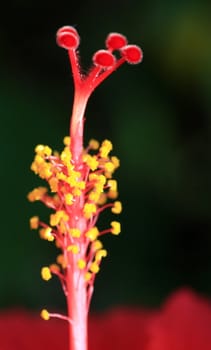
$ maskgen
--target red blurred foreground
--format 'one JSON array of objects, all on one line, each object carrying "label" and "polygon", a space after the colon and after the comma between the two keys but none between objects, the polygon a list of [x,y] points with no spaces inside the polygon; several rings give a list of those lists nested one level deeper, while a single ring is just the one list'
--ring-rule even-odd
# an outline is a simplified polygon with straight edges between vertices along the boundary
[{"label": "red blurred foreground", "polygon": [[[89,323],[89,349],[92,350],[158,350],[197,350],[201,349],[206,350],[211,349],[211,303],[207,300],[184,288],[170,296],[164,305],[159,309],[153,311],[122,307],[108,311],[99,315],[91,315]],[[38,314],[32,314],[31,312],[20,310],[0,311],[0,350],[67,350],[67,324],[63,321],[54,319],[47,321],[43,321]]]}]

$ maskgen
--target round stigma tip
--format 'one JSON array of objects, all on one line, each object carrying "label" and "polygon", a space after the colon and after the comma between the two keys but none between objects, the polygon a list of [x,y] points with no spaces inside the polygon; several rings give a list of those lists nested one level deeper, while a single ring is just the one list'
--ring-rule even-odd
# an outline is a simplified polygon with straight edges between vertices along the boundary
[{"label": "round stigma tip", "polygon": [[101,66],[103,68],[107,68],[111,67],[115,64],[116,60],[114,56],[109,51],[105,50],[98,50],[93,56],[93,63],[98,66]]},{"label": "round stigma tip", "polygon": [[127,45],[127,38],[123,35],[119,33],[110,33],[107,37],[105,43],[107,48],[113,50],[117,50]]},{"label": "round stigma tip", "polygon": [[56,35],[56,39],[58,46],[62,47],[68,50],[73,49],[77,49],[78,45],[79,47],[80,39],[79,34],[75,28],[70,26],[63,26],[57,31]]},{"label": "round stigma tip", "polygon": [[121,49],[122,56],[123,56],[128,63],[133,64],[137,64],[141,62],[143,58],[143,53],[140,47],[136,45],[127,45]]}]

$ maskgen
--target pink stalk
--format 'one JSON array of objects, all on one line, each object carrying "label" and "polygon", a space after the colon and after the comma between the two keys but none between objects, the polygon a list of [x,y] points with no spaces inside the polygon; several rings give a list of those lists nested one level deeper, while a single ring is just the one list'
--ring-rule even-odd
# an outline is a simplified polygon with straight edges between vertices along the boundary
[{"label": "pink stalk", "polygon": [[[89,308],[94,286],[94,280],[100,268],[101,259],[107,255],[99,238],[108,232],[117,236],[120,232],[120,222],[112,221],[109,228],[101,231],[95,226],[99,215],[104,210],[110,208],[113,214],[119,214],[122,209],[121,202],[117,201],[107,203],[107,201],[115,199],[118,195],[116,181],[112,179],[113,172],[119,165],[118,158],[108,155],[112,148],[111,141],[104,140],[101,145],[95,140],[91,140],[88,147],[84,149],[83,142],[84,115],[88,99],[96,87],[100,84],[113,72],[125,62],[133,64],[139,63],[142,59],[142,51],[137,45],[127,45],[127,40],[122,34],[116,33],[109,34],[106,40],[106,49],[97,51],[93,56],[93,66],[88,75],[82,76],[80,68],[77,49],[80,41],[78,33],[74,27],[64,26],[57,31],[57,44],[68,51],[69,58],[72,69],[75,91],[72,114],[70,122],[70,134],[64,141],[65,146],[61,154],[53,153],[48,146],[38,145],[35,150],[36,154],[31,169],[43,179],[47,181],[52,193],[48,195],[48,189],[44,187],[38,187],[28,194],[29,201],[39,200],[56,212],[50,215],[50,224],[43,223],[36,215],[30,219],[31,228],[36,229],[40,227],[40,237],[51,242],[55,242],[61,253],[57,258],[57,263],[42,268],[41,273],[42,278],[47,281],[51,279],[53,273],[60,279],[67,302],[67,316],[56,313],[50,313],[44,309],[40,314],[46,321],[51,317],[56,317],[68,321],[69,327],[69,350],[87,350],[87,321]],[[116,58],[112,52],[120,50],[120,58]]]}]

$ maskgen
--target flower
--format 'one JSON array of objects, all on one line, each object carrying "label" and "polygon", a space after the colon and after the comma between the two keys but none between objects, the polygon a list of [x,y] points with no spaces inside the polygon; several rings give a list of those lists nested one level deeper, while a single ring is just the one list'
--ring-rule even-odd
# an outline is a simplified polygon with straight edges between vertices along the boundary
[{"label": "flower", "polygon": [[150,340],[146,350],[197,350],[201,349],[206,350],[211,349],[211,305],[210,301],[203,298],[192,291],[192,290],[184,288],[173,293],[151,319],[149,325],[149,338]]},{"label": "flower", "polygon": [[[51,322],[43,322],[37,314],[31,311],[20,309],[9,310],[0,312],[0,338],[1,350],[44,350],[48,349],[55,350],[61,349],[68,350],[68,333],[67,324],[56,319],[52,319]],[[108,350],[119,349],[126,350],[131,349],[138,350],[143,347],[147,340],[145,332],[148,316],[145,311],[122,307],[90,316],[89,325],[89,349],[96,350]]]},{"label": "flower", "polygon": [[[110,208],[113,215],[122,213],[122,205],[120,201],[115,201],[118,195],[117,181],[113,179],[113,173],[119,166],[119,159],[111,154],[113,147],[112,142],[106,139],[101,143],[94,139],[89,142],[88,146],[84,149],[83,140],[84,113],[89,97],[98,85],[102,83],[108,76],[125,62],[133,64],[141,62],[142,58],[142,51],[137,45],[128,45],[126,37],[118,33],[109,34],[105,42],[106,49],[99,50],[92,56],[93,65],[88,74],[84,75],[79,63],[78,47],[80,42],[79,34],[74,27],[64,26],[57,31],[56,39],[58,44],[68,51],[72,71],[75,90],[72,114],[70,124],[70,134],[63,139],[64,147],[61,153],[53,151],[49,146],[40,144],[36,146],[34,160],[31,166],[31,170],[47,183],[49,187],[37,187],[28,194],[29,201],[40,201],[54,212],[50,214],[49,222],[44,222],[37,216],[33,216],[30,220],[30,225],[32,229],[40,228],[39,232],[41,238],[54,243],[61,250],[57,258],[50,266],[44,266],[41,270],[41,277],[48,282],[54,274],[59,278],[67,301],[68,316],[49,312],[45,308],[41,312],[41,317],[45,320],[55,317],[68,321],[70,332],[70,341],[69,348],[73,350],[85,350],[87,342],[87,316],[94,287],[95,276],[99,272],[102,259],[107,256],[107,252],[103,247],[101,236],[107,233],[118,235],[122,229],[119,221],[112,220],[108,228],[101,230],[97,227],[97,221],[100,214],[106,209]],[[117,59],[114,53],[117,49],[121,56]]]},{"label": "flower", "polygon": [[[196,293],[189,289],[180,289],[169,296],[162,306],[156,309],[144,309],[140,307],[118,307],[99,313],[91,313],[89,320],[89,350],[114,350],[118,349],[125,350],[192,350],[207,350],[211,348],[211,335],[210,331],[211,317],[211,305],[209,301]],[[59,349],[68,350],[68,333],[67,324],[56,319],[51,320],[51,322],[43,322],[34,312],[20,309],[14,310],[0,311],[0,342],[2,350],[44,350],[48,349],[55,350]]]}]

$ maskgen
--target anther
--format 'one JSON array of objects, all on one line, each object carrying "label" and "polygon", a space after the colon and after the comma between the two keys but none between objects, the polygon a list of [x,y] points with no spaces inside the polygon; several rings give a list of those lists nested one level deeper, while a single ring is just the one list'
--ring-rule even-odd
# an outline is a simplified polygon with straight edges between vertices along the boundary
[{"label": "anther", "polygon": [[42,318],[47,321],[48,320],[50,319],[50,315],[48,311],[45,309],[43,309],[40,314],[41,318]]}]

